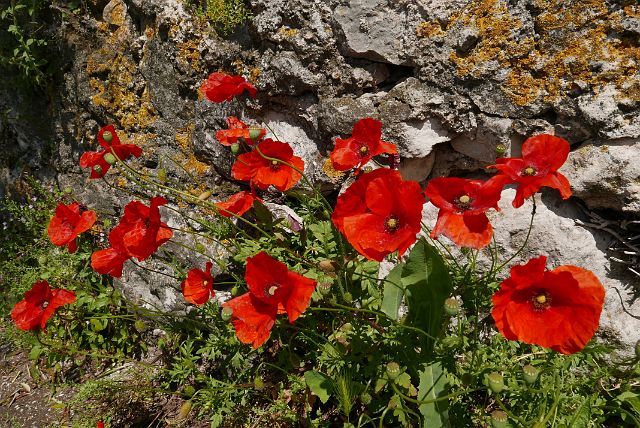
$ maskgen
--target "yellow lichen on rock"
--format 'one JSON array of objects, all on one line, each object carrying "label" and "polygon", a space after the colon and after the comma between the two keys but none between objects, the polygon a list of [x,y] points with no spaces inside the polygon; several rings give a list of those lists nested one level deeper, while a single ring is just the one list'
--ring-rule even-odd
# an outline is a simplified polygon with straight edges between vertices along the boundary
[{"label": "yellow lichen on rock", "polygon": [[177,43],[176,47],[178,51],[177,60],[183,64],[189,66],[198,73],[202,71],[202,68],[200,63],[201,57],[199,46],[200,41],[196,39],[191,39],[184,42]]},{"label": "yellow lichen on rock", "polygon": [[183,166],[188,172],[197,176],[203,175],[209,171],[210,166],[196,159],[195,155],[193,153],[192,142],[193,132],[195,128],[195,124],[190,122],[186,127],[179,129],[175,137],[177,143],[183,157]]},{"label": "yellow lichen on rock", "polygon": [[432,38],[441,36],[445,34],[442,28],[440,23],[436,21],[429,22],[423,22],[417,25],[416,30],[416,36],[423,38]]},{"label": "yellow lichen on rock", "polygon": [[467,52],[462,53],[452,49],[450,60],[455,64],[458,75],[462,77],[472,76],[477,78],[494,71],[491,61],[497,62],[500,68],[509,71],[502,88],[517,105],[527,105],[540,98],[551,103],[576,88],[589,89],[596,91],[609,84],[614,84],[624,97],[640,101],[640,42],[620,36],[620,23],[623,15],[634,16],[637,12],[636,6],[626,6],[623,12],[610,10],[604,0],[536,0],[534,5],[540,12],[534,19],[535,34],[518,35],[523,23],[511,14],[504,0],[473,0],[462,10],[450,17],[445,31],[449,32],[462,26],[477,29],[479,39],[476,45]]}]

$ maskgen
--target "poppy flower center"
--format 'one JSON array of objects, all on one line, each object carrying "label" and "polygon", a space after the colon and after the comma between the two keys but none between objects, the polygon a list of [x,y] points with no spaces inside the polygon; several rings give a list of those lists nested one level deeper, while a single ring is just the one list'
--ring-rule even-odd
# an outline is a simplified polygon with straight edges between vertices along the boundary
[{"label": "poppy flower center", "polygon": [[203,289],[207,288],[209,284],[208,280],[203,280],[202,283],[202,287]]},{"label": "poppy flower center", "polygon": [[359,152],[361,156],[366,156],[369,152],[369,148],[367,147],[369,146],[363,145],[359,148]]},{"label": "poppy flower center", "polygon": [[111,142],[113,138],[113,134],[109,131],[105,131],[102,136],[104,140],[108,143],[112,143]]},{"label": "poppy flower center", "polygon": [[539,311],[545,310],[551,306],[551,302],[552,298],[548,293],[543,291],[536,294],[531,298],[534,310]]},{"label": "poppy flower center", "polygon": [[399,219],[391,214],[385,221],[385,228],[388,232],[392,233],[396,231],[399,227]]},{"label": "poppy flower center", "polygon": [[266,292],[268,296],[273,297],[278,289],[279,288],[279,284],[273,283],[272,284],[268,284],[266,288]]},{"label": "poppy flower center", "polygon": [[45,309],[49,306],[49,302],[48,301],[44,301],[41,306],[43,308],[41,309]]},{"label": "poppy flower center", "polygon": [[276,160],[272,160],[270,166],[272,170],[279,170],[280,166],[280,163]]},{"label": "poppy flower center", "polygon": [[467,210],[470,206],[472,200],[471,199],[469,195],[463,194],[462,196],[458,197],[455,201],[455,203],[460,210]]},{"label": "poppy flower center", "polygon": [[537,172],[535,168],[531,166],[529,166],[523,170],[522,173],[523,176],[535,176]]}]

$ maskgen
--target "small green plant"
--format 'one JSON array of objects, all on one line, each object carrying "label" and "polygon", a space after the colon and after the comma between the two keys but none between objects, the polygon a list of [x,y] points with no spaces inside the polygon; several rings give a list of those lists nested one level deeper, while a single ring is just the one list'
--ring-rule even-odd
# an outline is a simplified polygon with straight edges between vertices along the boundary
[{"label": "small green plant", "polygon": [[247,20],[251,19],[252,15],[250,10],[247,6],[245,0],[189,0],[189,2],[195,9],[196,15],[205,19],[215,26],[215,28],[223,34],[229,34],[236,28],[244,24]]},{"label": "small green plant", "polygon": [[12,0],[10,4],[0,10],[0,24],[8,30],[1,33],[0,38],[0,65],[9,70],[18,70],[24,81],[36,86],[42,85],[46,79],[46,75],[44,69],[48,62],[44,49],[47,44],[47,40],[44,36],[45,26],[41,18],[42,13],[51,2],[46,0]]}]

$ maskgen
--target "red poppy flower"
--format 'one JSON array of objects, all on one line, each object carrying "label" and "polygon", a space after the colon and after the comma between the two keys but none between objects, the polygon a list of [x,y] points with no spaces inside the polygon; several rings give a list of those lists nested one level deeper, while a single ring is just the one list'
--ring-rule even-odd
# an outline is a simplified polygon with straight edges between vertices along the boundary
[{"label": "red poppy flower", "polygon": [[48,235],[52,243],[57,246],[62,246],[67,245],[69,253],[74,253],[77,248],[76,238],[80,234],[90,229],[96,221],[97,217],[95,212],[87,209],[76,201],[68,205],[59,203],[48,227]]},{"label": "red poppy flower", "polygon": [[[281,191],[285,191],[293,187],[300,179],[302,175],[299,171],[303,171],[304,167],[304,161],[299,157],[293,155],[293,150],[287,143],[265,139],[257,145],[253,151],[239,155],[236,160],[232,168],[232,176],[238,180],[245,180],[249,181],[258,188],[265,190],[271,185]],[[278,160],[271,160],[264,157],[272,158]],[[295,171],[290,165],[297,169]],[[283,161],[289,165],[285,165]]]},{"label": "red poppy flower", "polygon": [[307,308],[312,294],[316,286],[316,281],[290,271],[285,264],[274,259],[264,252],[260,252],[255,256],[247,259],[245,278],[250,291],[244,295],[226,302],[223,307],[227,306],[233,308],[232,319],[238,339],[244,343],[251,343],[255,349],[262,345],[268,338],[278,313],[287,313],[290,323],[294,322]]},{"label": "red poppy flower", "polygon": [[491,208],[498,209],[498,203],[503,185],[502,181],[493,178],[487,181],[474,180],[452,177],[443,177],[430,180],[425,190],[425,194],[433,205],[440,208],[437,221],[430,235],[434,239],[443,234],[453,241],[458,246],[479,249],[489,244],[492,237],[493,231],[485,212]]},{"label": "red poppy flower", "polygon": [[191,303],[200,305],[206,303],[208,300],[210,295],[214,296],[213,285],[213,280],[211,273],[212,263],[207,261],[205,271],[195,268],[190,270],[187,275],[187,279],[181,282],[182,293],[186,301]]},{"label": "red poppy flower", "polygon": [[251,344],[254,349],[258,348],[269,338],[271,330],[275,322],[278,311],[276,306],[270,305],[263,302],[251,293],[246,293],[224,303],[222,307],[228,307],[232,309],[232,323],[239,341],[246,344]]},{"label": "red poppy flower", "polygon": [[567,159],[570,147],[568,142],[561,138],[546,134],[540,134],[527,139],[522,145],[522,158],[500,158],[496,160],[497,164],[487,167],[498,169],[502,177],[506,183],[517,183],[516,195],[512,203],[515,208],[522,206],[525,199],[539,191],[541,187],[551,187],[559,190],[563,199],[568,199],[572,194],[569,182],[566,177],[557,171]]},{"label": "red poppy flower", "polygon": [[132,257],[136,257],[140,261],[144,260],[154,253],[158,248],[172,237],[173,233],[166,223],[160,221],[160,217],[159,206],[169,203],[164,197],[153,197],[151,200],[151,206],[148,207],[138,201],[133,201],[127,204],[124,209],[124,216],[121,218],[120,223],[114,230],[118,229],[118,233],[122,233],[122,241],[127,252]]},{"label": "red poppy flower", "polygon": [[[107,125],[99,130],[97,138],[100,145],[105,149],[98,152],[87,152],[83,153],[80,159],[80,166],[84,168],[93,167],[89,178],[100,178],[104,176],[111,166],[103,157],[108,153],[114,152],[120,160],[124,160],[132,156],[138,157],[142,154],[142,149],[134,144],[121,144],[113,125]],[[100,169],[96,169],[99,165]]]},{"label": "red poppy flower", "polygon": [[357,166],[360,167],[364,165],[374,157],[384,153],[393,154],[397,154],[397,150],[394,144],[382,141],[381,138],[381,131],[382,125],[380,121],[370,118],[366,118],[360,120],[354,125],[351,138],[345,139],[337,138],[335,146],[330,155],[334,170],[343,171],[348,170]]},{"label": "red poppy flower", "polygon": [[417,182],[403,180],[398,171],[382,168],[362,175],[339,197],[331,218],[334,224],[359,253],[372,260],[381,261],[387,255],[397,250],[401,256],[414,242],[421,228],[421,212],[425,199]]},{"label": "red poppy flower", "polygon": [[502,282],[500,290],[494,294],[492,315],[500,332],[509,340],[517,340],[550,348],[564,354],[571,354],[582,350],[597,330],[606,291],[591,271],[574,266],[560,266],[551,271],[545,270],[546,256],[540,256],[523,265],[518,265],[511,268],[511,276]]},{"label": "red poppy flower", "polygon": [[131,257],[136,257],[139,261],[143,261],[156,251],[158,247],[168,241],[174,234],[167,224],[160,221],[159,206],[166,204],[167,200],[161,197],[155,197],[150,201],[152,206],[148,207],[138,201],[133,201],[125,206],[124,214],[119,223],[109,234],[109,241],[112,247],[94,252],[91,257],[91,266],[97,273],[108,274],[114,277],[118,277],[122,275],[123,264]]},{"label": "red poppy flower", "polygon": [[98,421],[97,424],[97,428],[105,428],[105,426],[104,422],[100,421]]},{"label": "red poppy flower", "polygon": [[259,200],[252,192],[242,191],[233,195],[226,200],[215,204],[219,209],[219,214],[225,217],[230,217],[234,214],[240,216],[247,212],[253,205],[254,201]]},{"label": "red poppy flower", "polygon": [[[230,146],[237,143],[239,138],[241,138],[250,145],[254,145],[255,143],[250,136],[250,132],[251,128],[234,116],[231,116],[226,119],[228,130],[221,130],[216,133],[216,137],[221,144],[226,146]],[[265,129],[259,128],[253,128],[259,131],[259,135],[256,141],[259,141],[263,139],[266,133]]]},{"label": "red poppy flower", "polygon": [[25,330],[33,330],[39,327],[45,330],[45,325],[56,309],[66,304],[70,304],[74,302],[76,298],[73,291],[58,289],[51,290],[47,281],[40,281],[33,284],[32,288],[25,293],[24,299],[17,303],[11,311],[11,317],[14,321],[18,329]]},{"label": "red poppy flower", "polygon": [[210,101],[217,103],[228,101],[241,94],[244,90],[248,90],[250,97],[256,97],[257,91],[255,87],[246,81],[245,77],[239,76],[233,76],[219,72],[214,72],[209,75],[207,80],[201,85],[200,90],[206,98]]}]

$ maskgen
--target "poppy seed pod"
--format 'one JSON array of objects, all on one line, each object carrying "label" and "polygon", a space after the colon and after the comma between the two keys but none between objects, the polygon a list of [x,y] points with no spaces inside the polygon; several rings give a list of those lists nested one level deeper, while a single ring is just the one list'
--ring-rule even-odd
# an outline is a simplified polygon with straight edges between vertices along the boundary
[{"label": "poppy seed pod", "polygon": [[104,133],[103,131],[102,137],[106,142],[110,143],[113,139],[113,133],[109,131],[105,131]]},{"label": "poppy seed pod", "polygon": [[400,373],[401,372],[399,364],[396,362],[389,362],[386,367],[386,371],[387,375],[391,380],[395,380]]},{"label": "poppy seed pod", "polygon": [[522,369],[523,373],[523,377],[527,385],[531,385],[535,383],[537,379],[539,374],[539,370],[535,367],[531,365],[527,364],[529,365],[525,365]]},{"label": "poppy seed pod", "polygon": [[231,152],[235,155],[237,155],[239,153],[240,149],[240,145],[237,143],[235,143],[230,146],[231,150]]},{"label": "poppy seed pod", "polygon": [[367,392],[363,392],[360,396],[360,402],[361,400],[362,404],[367,405],[371,402],[372,398],[370,394]]},{"label": "poppy seed pod", "polygon": [[502,375],[497,372],[491,372],[487,377],[488,386],[491,391],[495,393],[501,393],[505,388],[504,379]]},{"label": "poppy seed pod", "polygon": [[326,296],[330,294],[331,290],[332,284],[328,282],[324,282],[319,284],[318,289],[320,293],[322,296]]},{"label": "poppy seed pod", "polygon": [[503,157],[505,154],[507,149],[505,145],[501,144],[498,144],[495,148],[495,150],[497,157]]},{"label": "poppy seed pod", "polygon": [[114,165],[117,161],[116,157],[111,153],[106,153],[104,156],[104,161],[110,165]]},{"label": "poppy seed pod", "polygon": [[228,321],[231,320],[233,313],[233,309],[230,307],[223,307],[221,311],[221,317],[224,321]]},{"label": "poppy seed pod", "polygon": [[444,303],[444,309],[447,314],[451,316],[457,315],[460,311],[460,303],[454,298],[447,298]]},{"label": "poppy seed pod", "polygon": [[249,130],[249,138],[253,141],[258,141],[264,133],[264,130],[260,128],[254,127],[250,127]]},{"label": "poppy seed pod", "polygon": [[491,413],[491,424],[492,428],[505,428],[509,426],[508,421],[508,415],[504,412],[500,410],[496,410]]},{"label": "poppy seed pod", "polygon": [[212,192],[210,191],[204,191],[206,192],[202,192],[198,197],[199,200],[204,201],[208,199],[212,194]]}]

